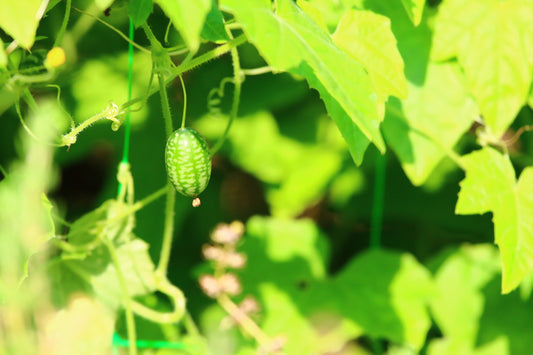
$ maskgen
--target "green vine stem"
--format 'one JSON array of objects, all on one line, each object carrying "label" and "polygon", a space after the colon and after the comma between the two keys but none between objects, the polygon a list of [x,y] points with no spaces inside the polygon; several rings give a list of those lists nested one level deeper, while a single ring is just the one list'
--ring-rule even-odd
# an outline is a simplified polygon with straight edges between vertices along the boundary
[{"label": "green vine stem", "polygon": [[89,118],[77,126],[72,128],[70,132],[62,136],[61,143],[62,146],[69,146],[76,142],[78,134],[91,125],[97,121],[103,119],[107,119],[113,121],[112,129],[117,130],[121,124],[120,120],[115,117],[123,113],[115,103],[111,102],[106,109],[100,113]]},{"label": "green vine stem", "polygon": [[[211,50],[197,57],[192,59],[186,63],[183,63],[174,68],[170,69],[170,74],[165,81],[165,85],[166,85],[183,73],[193,69],[209,61],[229,52],[234,48],[246,42],[246,38],[245,35],[240,35],[234,39]],[[146,95],[140,96],[126,102],[120,106],[121,109],[125,109],[137,103],[141,102],[152,95],[158,92],[160,88],[154,88]]]},{"label": "green vine stem", "polygon": [[171,312],[163,312],[157,311],[145,306],[144,305],[133,300],[131,301],[132,309],[135,313],[151,321],[159,323],[175,323],[183,319],[185,312],[185,306],[186,302],[185,297],[182,291],[167,280],[165,276],[159,277],[156,273],[156,289],[166,295],[171,299],[175,309]]},{"label": "green vine stem", "polygon": [[70,15],[71,4],[71,0],[66,0],[65,9],[65,13],[62,24],[54,42],[53,48],[61,45],[68,23]]},{"label": "green vine stem", "polygon": [[382,226],[384,207],[385,189],[386,167],[386,156],[376,152],[375,168],[374,191],[372,209],[371,220],[370,243],[370,248],[379,248],[381,244]]},{"label": "green vine stem", "polygon": [[[238,113],[243,75],[241,68],[240,63],[238,52],[236,46],[230,49],[234,71],[234,92],[230,114],[229,120],[227,125],[221,137],[214,146],[211,151],[211,155],[214,155],[222,146],[226,139],[232,124],[234,120]],[[233,38],[230,30],[226,26],[226,31],[229,37]]]}]

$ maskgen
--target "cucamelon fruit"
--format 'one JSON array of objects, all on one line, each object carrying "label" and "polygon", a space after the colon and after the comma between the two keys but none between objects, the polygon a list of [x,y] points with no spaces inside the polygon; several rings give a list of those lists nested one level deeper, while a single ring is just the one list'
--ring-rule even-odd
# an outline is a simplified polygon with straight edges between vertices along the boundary
[{"label": "cucamelon fruit", "polygon": [[193,198],[193,206],[196,207],[200,205],[200,201],[197,196],[204,191],[209,182],[211,173],[211,158],[207,144],[204,138],[195,130],[191,128],[180,128],[172,133],[167,141],[165,153],[165,159],[167,174],[170,181],[179,193]]}]

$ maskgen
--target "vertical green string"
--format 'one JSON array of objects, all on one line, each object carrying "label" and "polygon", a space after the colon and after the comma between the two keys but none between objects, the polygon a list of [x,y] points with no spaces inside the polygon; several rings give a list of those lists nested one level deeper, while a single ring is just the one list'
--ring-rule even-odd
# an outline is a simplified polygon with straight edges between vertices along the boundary
[{"label": "vertical green string", "polygon": [[[375,174],[373,198],[372,212],[371,219],[370,248],[375,249],[380,248],[382,235],[382,226],[384,206],[386,172],[386,156],[381,154],[378,151],[375,161]],[[378,338],[372,338],[372,344],[374,355],[379,355],[383,354],[383,346]]]},{"label": "vertical green string", "polygon": [[371,221],[370,246],[372,248],[379,248],[381,243],[383,214],[384,208],[385,187],[386,167],[386,156],[378,153],[376,156],[375,165],[375,174],[374,189]]},{"label": "vertical green string", "polygon": [[[133,51],[134,31],[134,27],[132,22],[130,19],[129,24],[129,37],[130,41],[128,45],[128,101],[130,101],[132,97],[133,68]],[[127,164],[129,160],[130,133],[130,112],[126,112],[125,127],[125,133],[124,138],[123,151],[121,163]],[[123,183],[119,181],[118,191],[118,195],[120,195],[122,191],[123,187]]]}]

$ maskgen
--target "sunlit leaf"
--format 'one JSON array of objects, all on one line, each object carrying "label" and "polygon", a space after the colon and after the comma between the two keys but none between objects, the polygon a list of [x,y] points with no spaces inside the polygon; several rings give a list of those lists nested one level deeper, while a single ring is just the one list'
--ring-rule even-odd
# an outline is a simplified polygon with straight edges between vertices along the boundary
[{"label": "sunlit leaf", "polygon": [[198,0],[194,1],[180,0],[154,0],[171,20],[174,26],[182,36],[189,49],[192,51],[196,51],[200,43],[200,35],[207,15],[211,9],[212,4],[211,0]]},{"label": "sunlit leaf", "polygon": [[391,94],[404,99],[407,95],[407,86],[404,73],[404,64],[397,47],[396,39],[393,34],[390,27],[390,18],[368,11],[349,10],[342,17],[332,38],[337,45],[359,62],[363,64],[370,74],[373,83],[378,93],[385,99]]},{"label": "sunlit leaf", "polygon": [[419,86],[409,82],[409,97],[403,101],[393,100],[387,105],[387,115],[383,126],[385,136],[402,163],[402,167],[413,184],[418,185],[424,183],[441,159],[448,155],[459,139],[469,128],[475,119],[477,111],[475,104],[468,94],[463,83],[464,78],[457,64],[449,63],[429,64],[423,85]]},{"label": "sunlit leaf", "polygon": [[420,349],[424,342],[431,323],[427,308],[430,299],[434,292],[429,272],[410,255],[388,251],[377,250],[366,252],[351,261],[337,276],[330,287],[336,303],[344,316],[362,328],[369,336],[378,338],[383,337],[400,344],[405,344],[415,349]]},{"label": "sunlit leaf", "polygon": [[221,2],[223,8],[233,13],[237,19],[241,23],[248,38],[258,49],[270,66],[280,71],[289,71],[303,76],[308,79],[315,77],[325,90],[343,109],[365,135],[369,139],[383,152],[385,148],[379,129],[378,97],[374,91],[369,77],[362,66],[337,47],[332,41],[329,35],[290,0],[279,0],[276,4],[276,14],[272,11],[270,2],[259,0],[248,1],[232,0],[225,0]]},{"label": "sunlit leaf", "polygon": [[34,42],[37,28],[39,23],[39,18],[37,14],[41,4],[41,0],[28,0],[24,1],[12,0],[2,0],[0,3],[0,27],[23,47],[28,49],[31,48]]},{"label": "sunlit leaf", "polygon": [[461,189],[456,207],[456,214],[468,214],[492,212],[495,229],[495,242],[500,248],[502,268],[502,293],[508,293],[518,286],[523,278],[533,270],[533,225],[530,220],[533,215],[533,195],[530,190],[533,185],[533,168],[529,167],[523,170],[520,179],[516,181],[513,167],[508,157],[491,148],[485,148],[463,157],[463,162],[466,172],[466,177],[461,183]]},{"label": "sunlit leaf", "polygon": [[504,133],[526,101],[532,78],[527,50],[524,43],[531,38],[532,28],[530,23],[533,19],[533,3],[516,0],[503,2],[495,0],[476,0],[472,1],[448,0],[443,2],[436,19],[434,46],[432,52],[433,57],[437,59],[446,59],[456,56],[464,70],[468,86],[478,103],[484,119],[494,135],[499,136]]},{"label": "sunlit leaf", "polygon": [[478,245],[474,246],[465,246],[448,257],[440,267],[435,276],[435,284],[438,292],[431,301],[431,309],[433,317],[443,335],[443,339],[438,340],[430,346],[430,354],[442,354],[444,350],[451,354],[472,353],[475,348],[480,319],[483,312],[484,304],[483,287],[497,275],[500,270],[497,249],[490,245]]}]

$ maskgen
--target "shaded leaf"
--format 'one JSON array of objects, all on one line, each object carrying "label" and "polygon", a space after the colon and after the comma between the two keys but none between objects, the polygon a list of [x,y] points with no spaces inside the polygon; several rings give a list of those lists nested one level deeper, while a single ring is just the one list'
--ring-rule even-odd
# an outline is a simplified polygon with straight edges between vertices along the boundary
[{"label": "shaded leaf", "polygon": [[207,15],[211,9],[212,5],[211,0],[198,0],[194,1],[180,0],[154,0],[161,7],[164,12],[171,20],[174,26],[183,38],[188,48],[192,51],[196,51],[200,43],[200,37]]},{"label": "shaded leaf", "polygon": [[424,8],[425,2],[425,0],[402,0],[402,3],[409,17],[415,26],[416,26],[420,23],[422,16]]},{"label": "shaded leaf", "polygon": [[206,20],[201,32],[201,37],[206,40],[214,42],[220,42],[230,40],[225,30],[224,24],[224,20],[222,14],[218,9],[216,1],[212,0],[211,10],[209,12],[206,17]]},{"label": "shaded leaf", "polygon": [[[4,49],[4,44],[1,38],[0,40],[0,68],[5,68],[7,64],[7,57],[6,53]],[[2,85],[3,87],[3,82]]]},{"label": "shaded leaf", "polygon": [[136,28],[142,25],[149,17],[153,10],[153,0],[130,0],[128,3],[128,14],[133,24]]},{"label": "shaded leaf", "polygon": [[385,148],[379,129],[381,118],[378,113],[378,98],[373,89],[371,81],[362,66],[347,55],[334,44],[327,33],[321,28],[308,16],[289,0],[278,0],[275,13],[271,10],[271,3],[259,0],[248,1],[230,0],[223,0],[222,7],[233,13],[237,19],[241,23],[248,38],[258,49],[270,66],[281,71],[289,71],[304,76],[309,81],[311,72],[331,97],[335,99],[363,133],[383,152]]},{"label": "shaded leaf", "polygon": [[495,242],[500,248],[502,268],[502,293],[508,293],[518,286],[524,277],[533,270],[533,225],[530,220],[533,215],[533,195],[530,190],[533,185],[533,168],[529,167],[523,170],[518,182],[516,182],[514,169],[508,157],[491,148],[485,148],[463,157],[463,161],[467,177],[461,182],[461,189],[456,207],[456,214],[468,214],[492,212],[495,229]]}]

